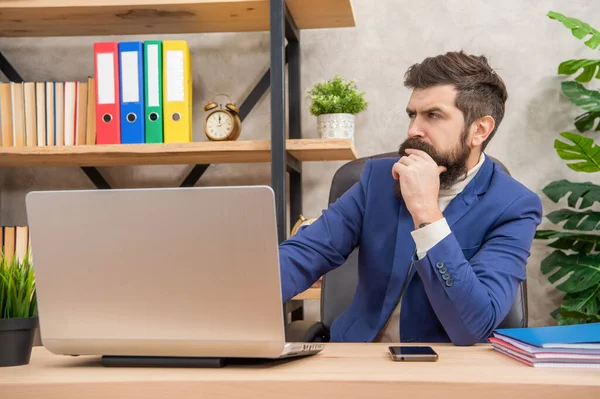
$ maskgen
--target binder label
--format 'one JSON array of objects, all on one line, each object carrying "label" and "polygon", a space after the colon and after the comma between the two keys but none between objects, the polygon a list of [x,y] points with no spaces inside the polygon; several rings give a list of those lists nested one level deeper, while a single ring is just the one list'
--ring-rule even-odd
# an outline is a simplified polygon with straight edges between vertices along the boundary
[{"label": "binder label", "polygon": [[148,66],[147,75],[148,89],[148,107],[156,107],[160,106],[160,101],[159,99],[161,94],[159,88],[159,79],[162,79],[159,75],[159,60],[158,45],[149,45],[147,48]]},{"label": "binder label", "polygon": [[167,101],[175,101],[182,102],[185,100],[184,95],[184,55],[182,51],[167,51],[166,54],[167,76]]},{"label": "binder label", "polygon": [[114,55],[111,53],[97,53],[98,74],[97,81],[102,83],[98,85],[98,104],[115,104],[115,91],[114,84],[115,80],[114,71]]},{"label": "binder label", "polygon": [[124,83],[123,85],[122,102],[139,102],[139,84],[138,75],[139,71],[138,58],[138,51],[124,51],[121,53],[122,65],[122,78]]}]

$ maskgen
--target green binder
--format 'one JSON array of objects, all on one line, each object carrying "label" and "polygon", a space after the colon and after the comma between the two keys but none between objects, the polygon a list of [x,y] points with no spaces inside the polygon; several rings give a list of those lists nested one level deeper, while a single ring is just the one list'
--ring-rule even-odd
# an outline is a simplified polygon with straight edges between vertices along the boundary
[{"label": "green binder", "polygon": [[153,40],[144,42],[144,74],[145,96],[144,106],[145,110],[145,143],[163,143],[163,94],[162,71],[162,41]]}]

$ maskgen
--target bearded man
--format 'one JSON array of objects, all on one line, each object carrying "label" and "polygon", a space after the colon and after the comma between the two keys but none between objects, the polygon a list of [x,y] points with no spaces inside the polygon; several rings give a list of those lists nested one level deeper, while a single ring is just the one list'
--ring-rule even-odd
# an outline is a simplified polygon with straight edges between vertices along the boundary
[{"label": "bearded man", "polygon": [[405,86],[413,91],[406,109],[409,120],[408,137],[400,146],[398,158],[370,159],[365,165],[359,181],[309,225],[281,244],[279,250],[283,300],[287,301],[308,288],[324,274],[343,264],[354,248],[359,247],[358,284],[351,305],[331,324],[331,342],[451,342],[457,345],[469,345],[485,341],[508,313],[515,297],[519,283],[526,278],[526,266],[535,232],[542,219],[542,205],[539,197],[506,173],[483,152],[495,134],[503,118],[508,95],[504,82],[490,66],[485,56],[473,56],[460,51],[430,57],[410,67],[405,74]]}]

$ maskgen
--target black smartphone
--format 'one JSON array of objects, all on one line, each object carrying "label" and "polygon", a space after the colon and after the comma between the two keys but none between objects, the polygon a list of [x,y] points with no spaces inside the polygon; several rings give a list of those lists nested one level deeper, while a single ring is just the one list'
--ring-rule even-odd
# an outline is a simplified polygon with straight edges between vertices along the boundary
[{"label": "black smartphone", "polygon": [[392,359],[396,361],[431,361],[433,362],[438,360],[438,355],[431,347],[427,346],[390,346],[389,351]]}]

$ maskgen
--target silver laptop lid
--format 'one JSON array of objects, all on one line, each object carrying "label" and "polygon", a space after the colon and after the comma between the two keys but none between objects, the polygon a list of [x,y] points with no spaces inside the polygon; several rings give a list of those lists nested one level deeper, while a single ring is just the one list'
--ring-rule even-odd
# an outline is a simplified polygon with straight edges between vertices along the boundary
[{"label": "silver laptop lid", "polygon": [[44,345],[55,353],[70,354],[182,356],[275,356],[283,351],[284,330],[276,229],[274,194],[269,186],[219,187],[53,191],[32,191],[25,197],[38,294],[41,339]]}]

